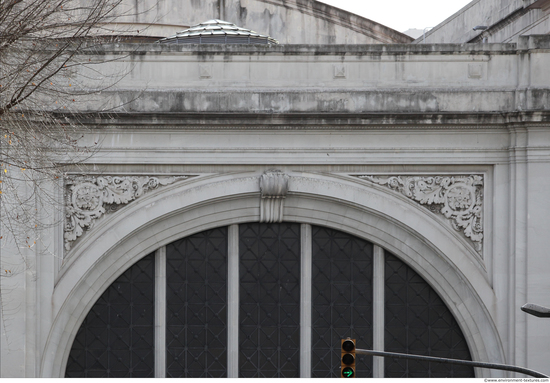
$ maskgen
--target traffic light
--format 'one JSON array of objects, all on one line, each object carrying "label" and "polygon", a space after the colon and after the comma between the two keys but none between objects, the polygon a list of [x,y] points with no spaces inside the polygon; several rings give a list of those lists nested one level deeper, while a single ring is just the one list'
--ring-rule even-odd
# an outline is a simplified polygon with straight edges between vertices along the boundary
[{"label": "traffic light", "polygon": [[341,378],[355,378],[355,366],[356,352],[355,339],[348,338],[346,339],[341,339]]}]

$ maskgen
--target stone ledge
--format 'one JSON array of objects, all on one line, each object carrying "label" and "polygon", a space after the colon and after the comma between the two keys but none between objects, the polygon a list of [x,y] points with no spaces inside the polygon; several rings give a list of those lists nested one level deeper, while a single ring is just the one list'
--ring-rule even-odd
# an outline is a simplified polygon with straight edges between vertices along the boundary
[{"label": "stone ledge", "polygon": [[122,113],[105,113],[81,114],[80,121],[86,125],[92,125],[96,128],[166,128],[170,129],[176,127],[201,130],[207,128],[225,129],[229,130],[264,129],[292,130],[301,129],[335,129],[358,130],[382,128],[387,129],[395,128],[428,129],[502,129],[511,124],[518,124],[524,127],[547,126],[550,122],[550,111],[532,111],[503,113],[497,112],[475,113],[318,113],[260,113],[214,112],[206,114],[199,112],[172,112],[152,113],[144,112]]},{"label": "stone ledge", "polygon": [[[82,53],[96,55],[132,55],[139,56],[172,53],[185,53],[191,55],[222,55],[233,54],[258,55],[262,56],[267,54],[302,55],[352,55],[356,56],[371,55],[438,54],[452,55],[465,54],[516,54],[519,46],[515,43],[469,44],[465,43],[459,44],[326,44],[322,45],[310,44],[284,44],[274,45],[234,44],[165,44],[149,43],[143,44],[119,43],[98,45],[93,47],[89,50]],[[546,40],[541,36],[539,40],[539,44]],[[545,38],[550,42],[550,36]]]},{"label": "stone ledge", "polygon": [[[276,114],[299,113],[343,113],[356,114],[360,113],[409,114],[425,114],[436,115],[444,113],[503,113],[527,111],[542,111],[550,109],[550,89],[531,89],[527,90],[509,89],[460,89],[456,90],[424,89],[410,89],[362,90],[358,89],[305,91],[297,89],[291,89],[275,91],[269,89],[263,90],[259,89],[238,91],[225,87],[224,92],[182,89],[166,90],[155,90],[140,92],[131,90],[119,91],[113,95],[113,111],[119,105],[125,105],[125,110],[129,112],[166,113],[230,113],[255,114],[259,113]],[[92,110],[96,109],[94,104],[90,102],[87,106]],[[109,92],[104,92],[105,97],[109,97]]]}]

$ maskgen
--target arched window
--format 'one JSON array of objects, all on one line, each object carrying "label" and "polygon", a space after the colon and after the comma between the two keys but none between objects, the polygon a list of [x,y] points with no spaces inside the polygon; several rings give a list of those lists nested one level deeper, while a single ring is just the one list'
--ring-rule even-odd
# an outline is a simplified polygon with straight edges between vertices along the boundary
[{"label": "arched window", "polygon": [[[106,290],[90,311],[76,335],[66,368],[66,377],[340,377],[340,339],[348,336],[357,339],[358,347],[469,360],[471,356],[464,337],[456,321],[437,293],[410,267],[393,255],[365,240],[324,227],[293,223],[249,223],[208,230],[174,242],[147,256],[131,267]],[[375,358],[362,356],[357,361],[357,377],[474,377],[471,367]]]}]

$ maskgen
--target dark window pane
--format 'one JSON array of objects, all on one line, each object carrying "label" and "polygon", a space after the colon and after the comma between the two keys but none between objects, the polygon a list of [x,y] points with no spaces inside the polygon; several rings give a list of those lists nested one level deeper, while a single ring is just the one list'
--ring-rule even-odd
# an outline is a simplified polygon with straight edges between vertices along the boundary
[{"label": "dark window pane", "polygon": [[241,377],[299,377],[300,315],[300,225],[287,223],[277,224],[250,223],[239,225],[240,239],[239,245],[240,259],[239,273],[240,277],[239,373]]},{"label": "dark window pane", "polygon": [[[356,339],[358,348],[372,348],[372,320],[373,316],[372,305],[372,261],[373,247],[371,243],[341,232],[322,227],[313,226],[312,231],[313,240],[312,247],[313,266],[312,271],[313,284],[312,289],[312,377],[340,377],[341,339],[349,337]],[[357,355],[356,374],[359,378],[372,377],[372,357]]]},{"label": "dark window pane", "polygon": [[[399,259],[386,252],[385,259],[385,345],[386,351],[468,360],[472,359],[464,336],[452,314],[438,295],[417,273]],[[473,367],[428,362],[400,360],[385,358],[385,376],[398,378],[405,377],[475,377]]]},{"label": "dark window pane", "polygon": [[167,328],[166,334],[167,350],[167,377],[227,377],[227,228],[223,227],[199,233],[167,245],[166,249],[167,259]]},{"label": "dark window pane", "polygon": [[66,377],[154,377],[154,254],[150,254],[132,266],[113,283],[102,295],[91,309],[80,328],[73,343],[66,369]]}]

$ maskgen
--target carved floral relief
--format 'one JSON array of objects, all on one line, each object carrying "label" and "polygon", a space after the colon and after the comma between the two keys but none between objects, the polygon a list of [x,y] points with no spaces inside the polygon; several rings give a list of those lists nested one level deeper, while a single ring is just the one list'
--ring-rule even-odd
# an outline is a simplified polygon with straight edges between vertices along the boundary
[{"label": "carved floral relief", "polygon": [[390,188],[429,208],[432,212],[444,215],[451,223],[454,229],[461,232],[471,240],[477,252],[482,254],[483,230],[483,176],[479,175],[459,176],[384,176],[360,175],[356,177]]},{"label": "carved floral relief", "polygon": [[100,176],[98,177],[76,177],[68,183],[66,198],[66,212],[64,234],[65,249],[70,250],[72,243],[81,236],[86,230],[90,230],[93,226],[95,221],[106,213],[115,211],[120,207],[138,198],[148,191],[156,189],[161,186],[168,185],[180,180],[187,179],[189,176],[167,177],[125,176]]}]

